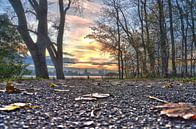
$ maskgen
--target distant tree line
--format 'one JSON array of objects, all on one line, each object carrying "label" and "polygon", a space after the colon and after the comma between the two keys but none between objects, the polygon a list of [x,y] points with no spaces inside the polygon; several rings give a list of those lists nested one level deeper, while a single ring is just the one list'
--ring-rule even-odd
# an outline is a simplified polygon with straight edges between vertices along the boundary
[{"label": "distant tree line", "polygon": [[196,20],[196,0],[103,0],[102,16],[96,21],[96,25],[92,27],[93,32],[86,37],[95,39],[101,43],[103,52],[108,52],[114,56],[118,63],[118,68],[119,78],[130,77],[159,77],[180,76],[184,77],[189,76],[196,76],[196,35],[195,37],[196,30],[195,26]]}]

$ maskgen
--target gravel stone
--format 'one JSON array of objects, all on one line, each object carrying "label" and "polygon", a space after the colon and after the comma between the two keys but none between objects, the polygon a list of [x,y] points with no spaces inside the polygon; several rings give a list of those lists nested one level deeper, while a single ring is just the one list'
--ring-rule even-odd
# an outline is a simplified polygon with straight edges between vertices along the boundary
[{"label": "gravel stone", "polygon": [[[127,80],[123,81],[109,80],[102,80],[68,79],[66,80],[43,80],[23,81],[21,85],[17,85],[16,88],[29,90],[31,94],[25,93],[9,94],[0,92],[0,96],[1,100],[0,105],[1,106],[17,102],[23,102],[30,103],[41,108],[25,109],[21,109],[9,112],[0,111],[0,129],[16,129],[20,128],[27,129],[54,129],[74,129],[79,128],[84,129],[158,129],[167,129],[171,128],[178,129],[196,129],[196,122],[193,120],[185,120],[178,118],[169,118],[165,116],[160,116],[158,111],[151,109],[155,106],[163,104],[157,101],[148,98],[145,96],[154,96],[170,102],[184,102],[196,105],[196,89],[195,84],[191,83],[172,82],[174,86],[171,88],[166,88],[163,86],[169,82],[167,81],[131,81]],[[99,99],[96,101],[75,101],[74,99],[85,94],[96,93],[96,92],[110,94],[111,96],[107,98]],[[59,84],[56,88],[49,87],[50,82],[51,83]],[[0,84],[0,90],[5,89],[4,85]],[[58,92],[53,89],[65,90],[62,92]],[[94,109],[94,116],[90,116]]]}]

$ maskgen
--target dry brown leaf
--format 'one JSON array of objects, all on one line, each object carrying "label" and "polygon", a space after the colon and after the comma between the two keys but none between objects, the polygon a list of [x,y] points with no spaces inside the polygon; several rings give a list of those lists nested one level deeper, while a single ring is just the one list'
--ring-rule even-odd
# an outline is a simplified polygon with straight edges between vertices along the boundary
[{"label": "dry brown leaf", "polygon": [[22,91],[19,89],[15,88],[12,82],[7,82],[5,90],[6,93],[20,93]]},{"label": "dry brown leaf", "polygon": [[165,115],[169,117],[180,117],[184,119],[196,119],[196,106],[193,105],[188,103],[165,103],[167,104],[160,105],[155,107],[155,108],[159,108],[161,109],[161,113],[159,114],[164,115]]},{"label": "dry brown leaf", "polygon": [[6,92],[9,93],[14,93],[15,91],[15,86],[14,88],[13,83],[9,82],[8,82],[6,86]]}]

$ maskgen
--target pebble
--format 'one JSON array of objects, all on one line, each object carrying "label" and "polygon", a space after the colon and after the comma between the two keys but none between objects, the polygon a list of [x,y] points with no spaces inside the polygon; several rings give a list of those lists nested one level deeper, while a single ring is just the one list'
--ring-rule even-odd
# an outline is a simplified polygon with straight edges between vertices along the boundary
[{"label": "pebble", "polygon": [[[24,128],[31,128],[36,129],[47,128],[56,128],[61,129],[65,128],[74,129],[78,128],[91,129],[121,129],[119,128],[138,129],[142,128],[149,129],[163,128],[190,129],[196,129],[196,125],[194,121],[174,119],[159,115],[159,112],[154,112],[152,107],[161,104],[155,100],[151,100],[146,97],[148,95],[155,96],[166,101],[175,102],[184,101],[196,105],[195,96],[196,89],[194,85],[189,84],[185,84],[173,87],[173,89],[163,88],[161,83],[157,81],[148,81],[150,82],[140,81],[135,82],[129,80],[112,83],[112,81],[96,80],[57,80],[55,81],[67,86],[59,86],[59,90],[70,90],[65,93],[53,91],[55,90],[47,85],[54,81],[49,80],[39,81],[33,80],[35,81],[28,81],[24,82],[24,85],[18,85],[17,88],[26,89],[24,88],[35,89],[41,89],[33,95],[17,94],[11,94],[1,93],[0,96],[2,105],[18,102],[27,102],[42,108],[30,109],[21,109],[10,112],[0,112],[0,129],[8,129],[7,124],[11,129]],[[90,102],[86,101],[74,101],[74,98],[86,94],[100,92],[103,93],[107,93],[111,94],[111,97]],[[91,117],[91,113],[92,109],[99,109],[99,117]],[[1,83],[0,87],[4,87]]]}]

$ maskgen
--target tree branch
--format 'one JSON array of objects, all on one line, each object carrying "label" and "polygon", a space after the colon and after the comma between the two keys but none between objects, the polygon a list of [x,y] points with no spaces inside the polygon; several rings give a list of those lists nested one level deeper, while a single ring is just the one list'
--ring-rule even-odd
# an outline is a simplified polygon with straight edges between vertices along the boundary
[{"label": "tree branch", "polygon": [[37,14],[31,10],[26,10],[25,13],[29,13],[32,14],[37,17]]},{"label": "tree branch", "polygon": [[35,0],[28,0],[30,4],[37,14],[38,14],[39,6],[38,2]]}]

